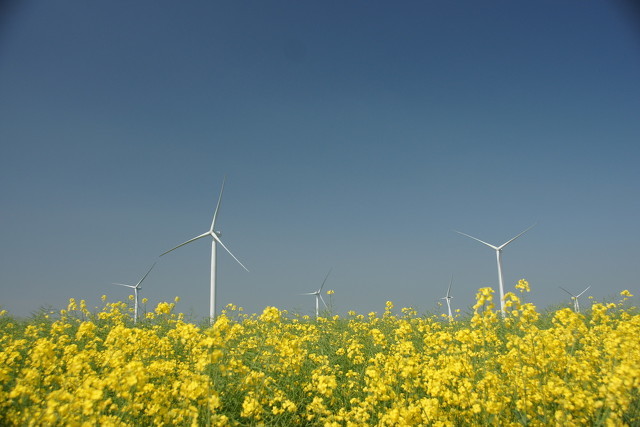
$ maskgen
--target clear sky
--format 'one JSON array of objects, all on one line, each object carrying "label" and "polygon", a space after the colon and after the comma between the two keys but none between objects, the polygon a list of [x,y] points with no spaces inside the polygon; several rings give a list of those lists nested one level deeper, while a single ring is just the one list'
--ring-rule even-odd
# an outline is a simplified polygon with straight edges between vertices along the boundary
[{"label": "clear sky", "polygon": [[0,26],[0,305],[15,315],[27,315],[44,305],[63,308],[70,297],[83,298],[95,307],[103,293],[112,301],[126,298],[129,292],[111,282],[135,283],[155,260],[159,263],[146,280],[141,294],[155,303],[182,297],[178,310],[200,316],[208,314],[210,243],[202,239],[158,259],[159,254],[208,229],[224,175],[228,177],[217,224],[225,243],[250,271],[246,273],[222,248],[218,253],[218,304],[235,303],[254,313],[268,305],[311,314],[314,298],[297,294],[314,291],[332,267],[325,289],[334,289],[333,304],[337,313],[383,311],[385,301],[434,312],[453,274],[453,308],[468,309],[479,286],[498,286],[494,251],[451,230],[458,230],[499,245],[537,221],[538,225],[506,248],[503,257],[507,290],[526,277],[533,288],[528,300],[540,306],[571,302],[558,286],[577,292],[590,285],[589,296],[612,300],[623,288],[639,294],[640,178],[640,21],[631,3],[604,0],[404,1],[63,1],[4,2]]}]

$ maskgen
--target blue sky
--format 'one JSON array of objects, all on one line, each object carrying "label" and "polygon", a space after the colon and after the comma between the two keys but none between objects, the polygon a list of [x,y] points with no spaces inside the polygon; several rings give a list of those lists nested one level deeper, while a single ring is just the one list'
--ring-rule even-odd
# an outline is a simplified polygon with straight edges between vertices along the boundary
[{"label": "blue sky", "polygon": [[28,315],[45,304],[61,309],[72,296],[98,306],[102,293],[112,300],[126,299],[127,291],[111,282],[135,283],[155,260],[159,262],[144,284],[142,295],[155,302],[181,297],[180,310],[201,317],[208,313],[210,245],[202,240],[157,259],[159,254],[208,229],[224,175],[227,183],[218,222],[225,243],[250,271],[246,273],[227,253],[218,252],[218,299],[221,306],[231,302],[258,313],[267,305],[310,314],[314,298],[297,295],[315,290],[332,267],[326,287],[332,290],[335,311],[382,312],[386,300],[432,312],[453,274],[453,308],[470,307],[477,287],[498,285],[494,252],[452,231],[456,229],[498,245],[536,222],[537,226],[505,249],[503,258],[507,290],[523,277],[532,284],[529,300],[541,306],[570,302],[558,286],[578,292],[591,284],[590,295],[599,300],[612,298],[625,288],[639,293],[640,173],[640,23],[629,3],[606,1],[437,1],[207,2],[135,1],[91,2],[70,0],[55,2],[14,2],[2,11],[0,38],[0,305],[15,315]]}]

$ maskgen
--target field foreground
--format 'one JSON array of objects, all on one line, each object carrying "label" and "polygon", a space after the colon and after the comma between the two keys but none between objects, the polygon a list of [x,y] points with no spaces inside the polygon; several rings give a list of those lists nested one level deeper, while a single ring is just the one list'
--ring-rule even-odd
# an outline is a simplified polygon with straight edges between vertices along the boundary
[{"label": "field foreground", "polygon": [[[16,321],[4,312],[0,313],[0,425],[354,425],[540,425],[640,425],[640,316],[634,308],[626,308],[627,290],[619,303],[595,304],[583,315],[566,308],[542,315],[512,292],[506,295],[507,312],[504,321],[494,307],[492,289],[479,289],[472,318],[420,317],[411,308],[395,313],[389,301],[383,314],[323,317],[316,320],[267,307],[261,315],[246,316],[234,306],[229,306],[212,327],[198,327],[174,312],[174,303],[161,303],[134,326],[128,303],[106,303],[103,309],[92,314],[83,302],[71,300],[68,308],[53,316],[43,314],[28,321]],[[521,280],[516,288],[528,292],[528,284]]]}]

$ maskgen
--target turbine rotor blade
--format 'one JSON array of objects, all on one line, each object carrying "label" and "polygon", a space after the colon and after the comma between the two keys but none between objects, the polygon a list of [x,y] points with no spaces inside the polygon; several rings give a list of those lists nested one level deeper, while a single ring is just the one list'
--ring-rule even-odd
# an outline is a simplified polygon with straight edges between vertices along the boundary
[{"label": "turbine rotor blade", "polygon": [[135,287],[138,288],[140,287],[140,285],[145,279],[154,267],[155,267],[156,263],[157,262],[154,262],[150,269],[147,272],[142,278],[136,285]]},{"label": "turbine rotor blade", "polygon": [[327,308],[328,309],[329,308],[325,301],[324,300],[321,294],[319,294],[317,295],[321,298],[320,299],[324,305],[326,309]]},{"label": "turbine rotor blade", "polygon": [[331,268],[325,277],[320,288],[319,288],[318,292],[321,292],[327,280],[327,277],[328,279],[330,272],[331,274],[332,269]]},{"label": "turbine rotor blade", "polygon": [[529,227],[525,230],[520,233],[508,241],[501,245],[498,249],[501,249],[505,247],[512,242],[534,227],[538,223],[535,223]]},{"label": "turbine rotor blade", "polygon": [[455,230],[452,230],[457,233],[465,236],[475,240],[495,250],[499,250],[499,248],[495,246],[481,240],[475,237],[465,233]]},{"label": "turbine rotor blade", "polygon": [[235,259],[238,264],[248,272],[250,271],[235,257],[232,253],[222,242],[215,233],[212,233],[213,238]]},{"label": "turbine rotor blade", "polygon": [[112,283],[113,285],[117,285],[131,288],[135,289],[135,286],[131,285],[124,284],[118,283]]},{"label": "turbine rotor blade", "polygon": [[214,229],[217,216],[218,212],[220,206],[223,193],[226,180],[226,174],[223,179],[223,181],[220,194],[218,200],[214,214],[211,226],[211,231],[214,232]]},{"label": "turbine rotor blade", "polygon": [[579,294],[575,297],[577,298],[579,297],[587,291],[591,286],[589,286]]},{"label": "turbine rotor blade", "polygon": [[450,296],[450,291],[451,289],[453,276],[451,276],[450,283],[448,288],[446,297],[449,298]]},{"label": "turbine rotor blade", "polygon": [[575,296],[570,292],[560,286],[558,287],[561,289],[571,296],[575,298]]},{"label": "turbine rotor blade", "polygon": [[161,254],[160,256],[162,256],[176,249],[194,241],[211,234],[210,232],[206,232],[183,243]]}]

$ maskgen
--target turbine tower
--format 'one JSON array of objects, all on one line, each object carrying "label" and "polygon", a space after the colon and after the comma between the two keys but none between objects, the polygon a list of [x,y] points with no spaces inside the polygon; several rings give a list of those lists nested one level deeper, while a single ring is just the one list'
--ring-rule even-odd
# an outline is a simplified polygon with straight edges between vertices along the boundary
[{"label": "turbine tower", "polygon": [[226,177],[223,180],[222,186],[216,207],[214,213],[210,229],[206,232],[191,239],[161,254],[160,257],[178,248],[197,240],[208,236],[212,236],[211,249],[211,266],[210,289],[210,322],[214,321],[216,313],[216,245],[219,244],[229,253],[238,264],[248,272],[249,271],[231,252],[221,241],[221,232],[214,230],[218,212],[223,194]]},{"label": "turbine tower", "polygon": [[502,267],[502,250],[508,245],[512,242],[535,226],[535,222],[534,224],[525,230],[506,242],[499,246],[495,246],[481,240],[475,237],[459,231],[453,230],[460,234],[475,240],[495,250],[496,252],[497,263],[499,284],[500,298],[500,304],[502,317],[505,317],[504,296],[503,274]]},{"label": "turbine tower", "polygon": [[112,284],[127,287],[134,289],[134,323],[137,323],[138,313],[138,307],[139,301],[138,296],[138,292],[141,288],[141,284],[145,279],[157,263],[154,263],[144,276],[140,280],[136,285],[132,285],[117,283]]},{"label": "turbine tower", "polygon": [[321,292],[331,271],[330,269],[320,287],[320,288],[314,292],[299,294],[302,295],[314,295],[315,297],[315,308],[316,318],[320,317],[319,316],[319,303],[321,300],[327,310],[329,308],[328,307],[326,303],[322,297]]},{"label": "turbine tower", "polygon": [[590,287],[591,286],[589,286],[580,293],[578,295],[574,295],[570,292],[563,288],[559,286],[560,290],[561,289],[571,296],[572,301],[573,299],[574,307],[574,311],[579,314],[580,310],[578,298],[584,294]]},{"label": "turbine tower", "polygon": [[450,320],[453,318],[452,313],[450,302],[451,298],[452,300],[453,298],[450,294],[451,287],[452,283],[452,276],[448,288],[447,293],[445,297],[439,299],[445,300],[447,305],[448,311],[448,315]]}]

